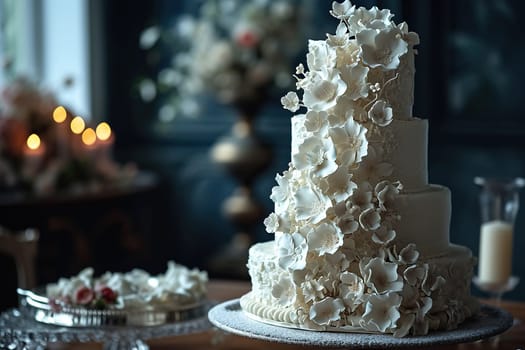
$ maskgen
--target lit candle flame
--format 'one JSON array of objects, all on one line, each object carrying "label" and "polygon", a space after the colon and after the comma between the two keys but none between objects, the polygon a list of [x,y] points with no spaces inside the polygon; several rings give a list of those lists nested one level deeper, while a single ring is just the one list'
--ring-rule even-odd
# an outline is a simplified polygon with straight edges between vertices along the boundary
[{"label": "lit candle flame", "polygon": [[28,148],[32,150],[37,150],[40,146],[41,142],[40,137],[36,134],[32,133],[27,139],[26,143]]},{"label": "lit candle flame", "polygon": [[63,106],[59,106],[55,108],[53,112],[53,120],[57,123],[61,123],[65,121],[66,120],[67,114],[66,110]]},{"label": "lit candle flame", "polygon": [[96,128],[96,135],[99,140],[104,141],[108,140],[111,136],[112,131],[108,123],[104,122],[102,122],[98,124]]},{"label": "lit candle flame", "polygon": [[76,134],[80,134],[84,131],[85,127],[85,123],[81,116],[76,116],[76,117],[72,119],[70,126],[72,132]]},{"label": "lit candle flame", "polygon": [[97,137],[95,132],[96,131],[91,128],[86,128],[82,133],[82,137],[81,135],[82,140],[85,145],[89,146],[93,145],[96,141]]}]

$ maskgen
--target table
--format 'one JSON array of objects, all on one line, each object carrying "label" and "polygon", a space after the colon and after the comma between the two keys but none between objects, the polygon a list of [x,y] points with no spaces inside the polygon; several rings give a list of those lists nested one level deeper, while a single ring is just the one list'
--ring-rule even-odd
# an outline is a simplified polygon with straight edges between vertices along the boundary
[{"label": "table", "polygon": [[[214,330],[210,330],[203,333],[164,338],[147,342],[152,350],[190,349],[199,350],[209,349],[226,350],[238,350],[242,349],[259,350],[266,350],[270,348],[274,350],[291,350],[295,349],[308,350],[318,348],[284,344],[278,344],[231,335]],[[500,306],[513,314],[516,319],[516,325],[506,332],[499,336],[496,344],[496,339],[472,343],[433,347],[432,350],[473,350],[496,349],[525,349],[525,303],[505,301]],[[241,281],[212,280],[209,286],[209,295],[212,300],[223,301],[239,297],[250,290],[250,283]],[[100,344],[93,343],[75,344],[57,344],[50,344],[49,350],[98,350],[102,348]],[[491,304],[486,300],[482,300],[483,303]]]}]

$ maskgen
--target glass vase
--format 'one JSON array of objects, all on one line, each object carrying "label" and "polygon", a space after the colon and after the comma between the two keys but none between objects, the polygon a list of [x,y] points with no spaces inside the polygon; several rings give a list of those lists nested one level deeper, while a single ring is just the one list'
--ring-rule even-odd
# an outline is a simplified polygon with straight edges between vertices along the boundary
[{"label": "glass vase", "polygon": [[481,218],[478,263],[478,276],[473,279],[478,288],[492,294],[498,303],[503,293],[512,290],[520,280],[512,275],[512,258],[514,226],[519,207],[519,191],[525,184],[525,180],[521,178],[504,179],[477,177],[473,180],[480,188],[479,198]]}]

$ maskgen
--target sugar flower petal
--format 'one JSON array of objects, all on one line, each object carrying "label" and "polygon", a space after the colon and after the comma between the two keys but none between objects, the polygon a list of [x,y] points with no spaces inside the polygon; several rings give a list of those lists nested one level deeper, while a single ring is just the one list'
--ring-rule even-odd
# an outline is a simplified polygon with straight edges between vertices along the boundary
[{"label": "sugar flower petal", "polygon": [[339,298],[327,297],[319,302],[314,302],[311,308],[310,307],[309,318],[316,324],[324,326],[328,325],[332,322],[340,321],[341,315],[345,308],[343,301]]},{"label": "sugar flower petal", "polygon": [[375,331],[383,332],[383,333],[390,329],[396,329],[396,323],[400,317],[399,309],[402,299],[397,293],[391,292],[384,294],[375,294],[370,296],[366,304],[365,311],[362,317],[367,329]]}]

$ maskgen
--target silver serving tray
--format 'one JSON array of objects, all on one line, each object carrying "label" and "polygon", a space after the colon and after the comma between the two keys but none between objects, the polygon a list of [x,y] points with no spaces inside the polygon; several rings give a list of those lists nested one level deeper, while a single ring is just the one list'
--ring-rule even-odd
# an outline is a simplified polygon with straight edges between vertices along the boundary
[{"label": "silver serving tray", "polygon": [[106,310],[93,310],[80,307],[70,306],[61,306],[57,308],[50,305],[49,300],[39,289],[33,290],[27,290],[18,288],[17,290],[19,301],[21,311],[39,322],[53,325],[71,327],[128,326],[156,326],[171,323],[184,322],[205,316],[209,308],[209,302],[203,300],[197,303],[176,308],[172,307],[156,307],[152,306],[148,307],[129,310],[118,310],[114,309]]}]

